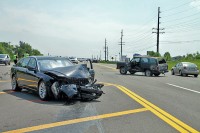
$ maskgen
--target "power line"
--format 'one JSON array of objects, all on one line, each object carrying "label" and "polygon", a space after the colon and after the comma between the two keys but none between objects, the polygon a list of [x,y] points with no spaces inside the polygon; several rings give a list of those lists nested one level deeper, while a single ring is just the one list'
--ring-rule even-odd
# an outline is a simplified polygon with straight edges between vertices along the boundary
[{"label": "power line", "polygon": [[[184,3],[175,7],[173,7],[169,9],[164,10],[161,12],[164,12],[168,11],[168,12],[175,9],[179,8],[186,5],[190,4],[192,1],[190,1],[185,3]],[[197,0],[192,0],[195,1]]]},{"label": "power line", "polygon": [[180,18],[167,21],[165,21],[165,23],[168,22],[174,22],[175,21],[184,19],[190,17],[194,16],[199,14],[200,12],[196,13],[185,17]]}]

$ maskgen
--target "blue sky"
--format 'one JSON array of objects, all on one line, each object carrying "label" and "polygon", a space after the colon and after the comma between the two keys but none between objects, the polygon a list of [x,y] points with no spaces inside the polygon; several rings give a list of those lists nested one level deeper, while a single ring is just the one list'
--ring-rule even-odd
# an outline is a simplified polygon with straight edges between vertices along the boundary
[{"label": "blue sky", "polygon": [[181,55],[198,51],[200,52],[200,33],[200,0],[180,0],[176,1],[172,0],[165,0],[161,1],[155,0],[78,0],[60,0],[56,1],[52,0],[0,0],[0,41],[10,42],[17,45],[19,41],[24,41],[32,45],[32,47],[38,49],[44,54],[50,53],[51,55],[72,56],[83,57],[100,56],[100,50],[101,52],[101,57],[104,58],[103,50],[105,38],[107,39],[109,50],[109,57],[119,56],[120,48],[118,44],[120,40],[120,33],[123,28],[124,34],[123,41],[127,44],[123,46],[123,54],[130,57],[135,53],[146,54],[146,50],[156,50],[156,34],[152,34],[152,28],[157,26],[157,10],[159,5],[161,9],[161,28],[165,28],[165,34],[160,34],[160,52],[163,54],[168,51],[172,56]]}]

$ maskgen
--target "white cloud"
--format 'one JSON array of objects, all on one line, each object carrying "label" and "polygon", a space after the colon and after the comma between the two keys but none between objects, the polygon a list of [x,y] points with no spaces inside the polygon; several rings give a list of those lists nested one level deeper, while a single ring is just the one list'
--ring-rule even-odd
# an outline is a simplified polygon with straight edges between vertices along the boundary
[{"label": "white cloud", "polygon": [[195,0],[193,1],[189,4],[193,7],[198,8],[196,9],[200,10],[200,0]]}]

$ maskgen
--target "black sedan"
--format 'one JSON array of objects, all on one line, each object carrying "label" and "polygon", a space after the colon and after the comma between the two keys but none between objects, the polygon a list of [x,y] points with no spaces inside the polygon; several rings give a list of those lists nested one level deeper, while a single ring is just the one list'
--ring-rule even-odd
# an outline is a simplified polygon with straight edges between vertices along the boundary
[{"label": "black sedan", "polygon": [[96,80],[94,80],[94,71],[90,60],[90,67],[87,66],[87,64],[75,65],[67,58],[58,57],[40,56],[31,56],[26,58],[22,58],[18,63],[11,68],[11,78],[12,90],[17,91],[21,91],[23,87],[25,89],[29,89],[37,92],[41,100],[46,100],[52,97],[59,99],[64,97],[68,99],[75,98],[86,100],[91,100],[99,98],[103,93],[101,89],[103,86],[103,84],[95,84]]}]

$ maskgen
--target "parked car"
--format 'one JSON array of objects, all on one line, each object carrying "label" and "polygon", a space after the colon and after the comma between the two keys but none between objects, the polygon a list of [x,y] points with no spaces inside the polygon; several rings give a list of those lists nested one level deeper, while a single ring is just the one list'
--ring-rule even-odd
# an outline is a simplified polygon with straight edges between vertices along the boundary
[{"label": "parked car", "polygon": [[69,57],[70,61],[75,64],[78,64],[78,59],[75,57]]},{"label": "parked car", "polygon": [[130,74],[133,74],[137,72],[144,72],[146,76],[151,76],[153,75],[158,76],[162,73],[164,73],[168,72],[168,66],[165,60],[166,59],[153,57],[145,56],[134,56],[132,60],[127,62],[117,62],[117,69],[120,69],[120,73],[122,74],[126,74],[129,70]]},{"label": "parked car", "polygon": [[199,71],[199,70],[196,64],[189,62],[179,62],[181,63],[177,63],[173,68],[172,66],[171,73],[173,75],[178,75],[176,74],[183,76],[194,75],[194,77],[198,77]]},{"label": "parked car", "polygon": [[10,60],[11,62],[10,56],[7,54],[0,54],[0,64],[10,65]]},{"label": "parked car", "polygon": [[85,100],[91,100],[99,98],[103,92],[101,89],[103,86],[103,84],[95,84],[96,80],[94,80],[94,73],[93,66],[90,60],[90,68],[87,67],[86,64],[74,65],[69,59],[62,57],[55,57],[35,56],[31,56],[29,57],[23,58],[15,65],[11,69],[11,78],[12,90],[17,91],[21,91],[23,88],[32,90],[37,92],[41,100],[46,100],[51,97],[54,97],[55,99],[59,99],[63,97],[70,99],[73,98],[77,98]]}]

